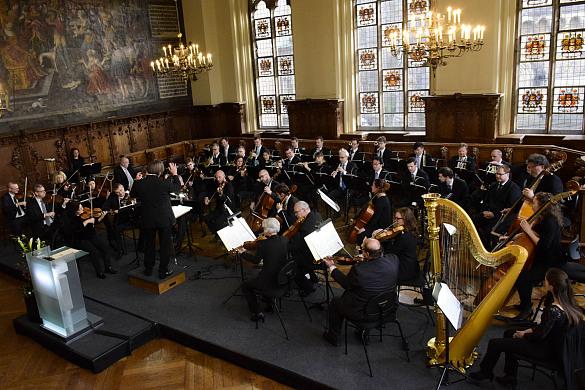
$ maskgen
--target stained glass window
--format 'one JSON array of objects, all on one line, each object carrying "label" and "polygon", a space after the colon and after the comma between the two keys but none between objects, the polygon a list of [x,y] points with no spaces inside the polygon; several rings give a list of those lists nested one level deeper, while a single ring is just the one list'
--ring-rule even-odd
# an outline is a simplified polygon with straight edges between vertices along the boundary
[{"label": "stained glass window", "polygon": [[263,1],[257,1],[251,13],[253,33],[253,48],[255,59],[256,86],[259,123],[259,128],[287,128],[289,124],[287,111],[285,102],[295,99],[295,83],[292,30],[291,7],[286,0],[278,0],[276,1],[268,1],[269,6]]},{"label": "stained glass window", "polygon": [[411,60],[395,57],[389,49],[391,33],[399,33],[404,29],[409,28],[414,16],[428,11],[430,1],[420,0],[354,0],[355,22],[355,45],[357,64],[358,127],[365,129],[373,127],[392,130],[421,129],[425,128],[424,102],[420,97],[429,95],[430,81],[429,68]]},{"label": "stained glass window", "polygon": [[516,83],[515,96],[515,131],[519,133],[584,134],[584,115],[583,102],[585,91],[585,50],[584,46],[585,28],[585,0],[522,0],[518,12],[517,63],[515,79]]}]

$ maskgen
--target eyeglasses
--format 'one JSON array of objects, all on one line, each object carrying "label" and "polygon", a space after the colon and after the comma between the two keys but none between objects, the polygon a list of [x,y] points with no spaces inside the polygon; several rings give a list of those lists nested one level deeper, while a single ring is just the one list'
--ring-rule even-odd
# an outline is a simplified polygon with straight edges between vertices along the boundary
[{"label": "eyeglasses", "polygon": [[395,220],[403,220],[403,218],[395,218]]}]

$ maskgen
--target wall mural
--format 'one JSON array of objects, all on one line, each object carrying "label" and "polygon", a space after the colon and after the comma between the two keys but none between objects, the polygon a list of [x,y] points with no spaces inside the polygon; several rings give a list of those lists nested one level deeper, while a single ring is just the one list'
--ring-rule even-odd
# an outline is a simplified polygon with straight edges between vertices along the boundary
[{"label": "wall mural", "polygon": [[191,104],[191,100],[184,87],[169,98],[160,99],[158,86],[150,67],[153,45],[146,0],[0,0],[0,133],[60,126],[118,116],[124,116]]}]

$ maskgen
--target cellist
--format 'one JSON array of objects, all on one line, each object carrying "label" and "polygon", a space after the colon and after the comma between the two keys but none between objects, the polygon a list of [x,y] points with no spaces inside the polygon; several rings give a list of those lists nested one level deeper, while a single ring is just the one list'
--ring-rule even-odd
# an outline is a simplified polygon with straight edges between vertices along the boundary
[{"label": "cellist", "polygon": [[[520,225],[524,234],[530,239],[535,246],[533,250],[533,262],[531,268],[520,274],[515,285],[517,289],[520,300],[518,308],[520,312],[513,320],[524,320],[529,318],[532,313],[532,303],[531,299],[533,286],[544,279],[544,277],[549,268],[554,267],[558,267],[565,262],[565,256],[561,244],[561,232],[563,224],[563,219],[561,210],[559,204],[550,203],[542,212],[531,225],[527,220],[521,220]],[[553,194],[545,192],[539,192],[534,195],[531,205],[534,213],[537,211],[551,199]],[[512,243],[519,242],[516,238]]]},{"label": "cellist", "polygon": [[[256,200],[250,203],[250,209],[254,211],[256,204],[260,199],[263,193],[270,196],[275,200],[274,204],[279,203],[275,193],[273,193],[274,190],[280,183],[272,179],[268,171],[262,168],[259,173],[259,177],[258,181],[254,185],[254,199]],[[276,213],[276,209],[277,208],[273,207],[267,217],[272,217]]]},{"label": "cellist", "polygon": [[392,219],[392,207],[389,198],[386,193],[386,184],[384,180],[378,178],[374,180],[371,186],[371,191],[374,197],[372,200],[372,205],[374,209],[374,212],[372,216],[365,226],[359,229],[356,244],[361,245],[365,237],[371,237],[372,233],[377,230],[386,227]]}]

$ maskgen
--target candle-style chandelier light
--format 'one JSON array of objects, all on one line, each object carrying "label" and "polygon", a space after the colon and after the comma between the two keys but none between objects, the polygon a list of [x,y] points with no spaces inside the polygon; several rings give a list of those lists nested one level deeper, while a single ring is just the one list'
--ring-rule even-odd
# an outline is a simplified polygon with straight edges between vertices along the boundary
[{"label": "candle-style chandelier light", "polygon": [[180,19],[178,9],[177,0],[174,0],[176,9],[178,29],[178,45],[174,47],[170,45],[161,47],[165,55],[151,62],[151,67],[156,77],[181,77],[186,82],[189,80],[197,80],[196,75],[210,70],[213,66],[211,54],[205,55],[199,51],[199,46],[190,42],[188,46],[183,45],[181,30]]},{"label": "candle-style chandelier light", "polygon": [[479,51],[483,47],[485,26],[477,25],[472,31],[472,26],[461,23],[461,9],[454,10],[450,7],[447,8],[447,14],[439,14],[436,9],[436,2],[432,0],[430,9],[427,8],[425,0],[411,2],[408,14],[408,21],[404,30],[400,30],[397,26],[388,26],[384,32],[384,38],[389,44],[392,54],[399,59],[406,55],[409,61],[415,65],[432,67],[434,73],[437,67],[446,65],[445,58],[460,57],[465,53]]}]

